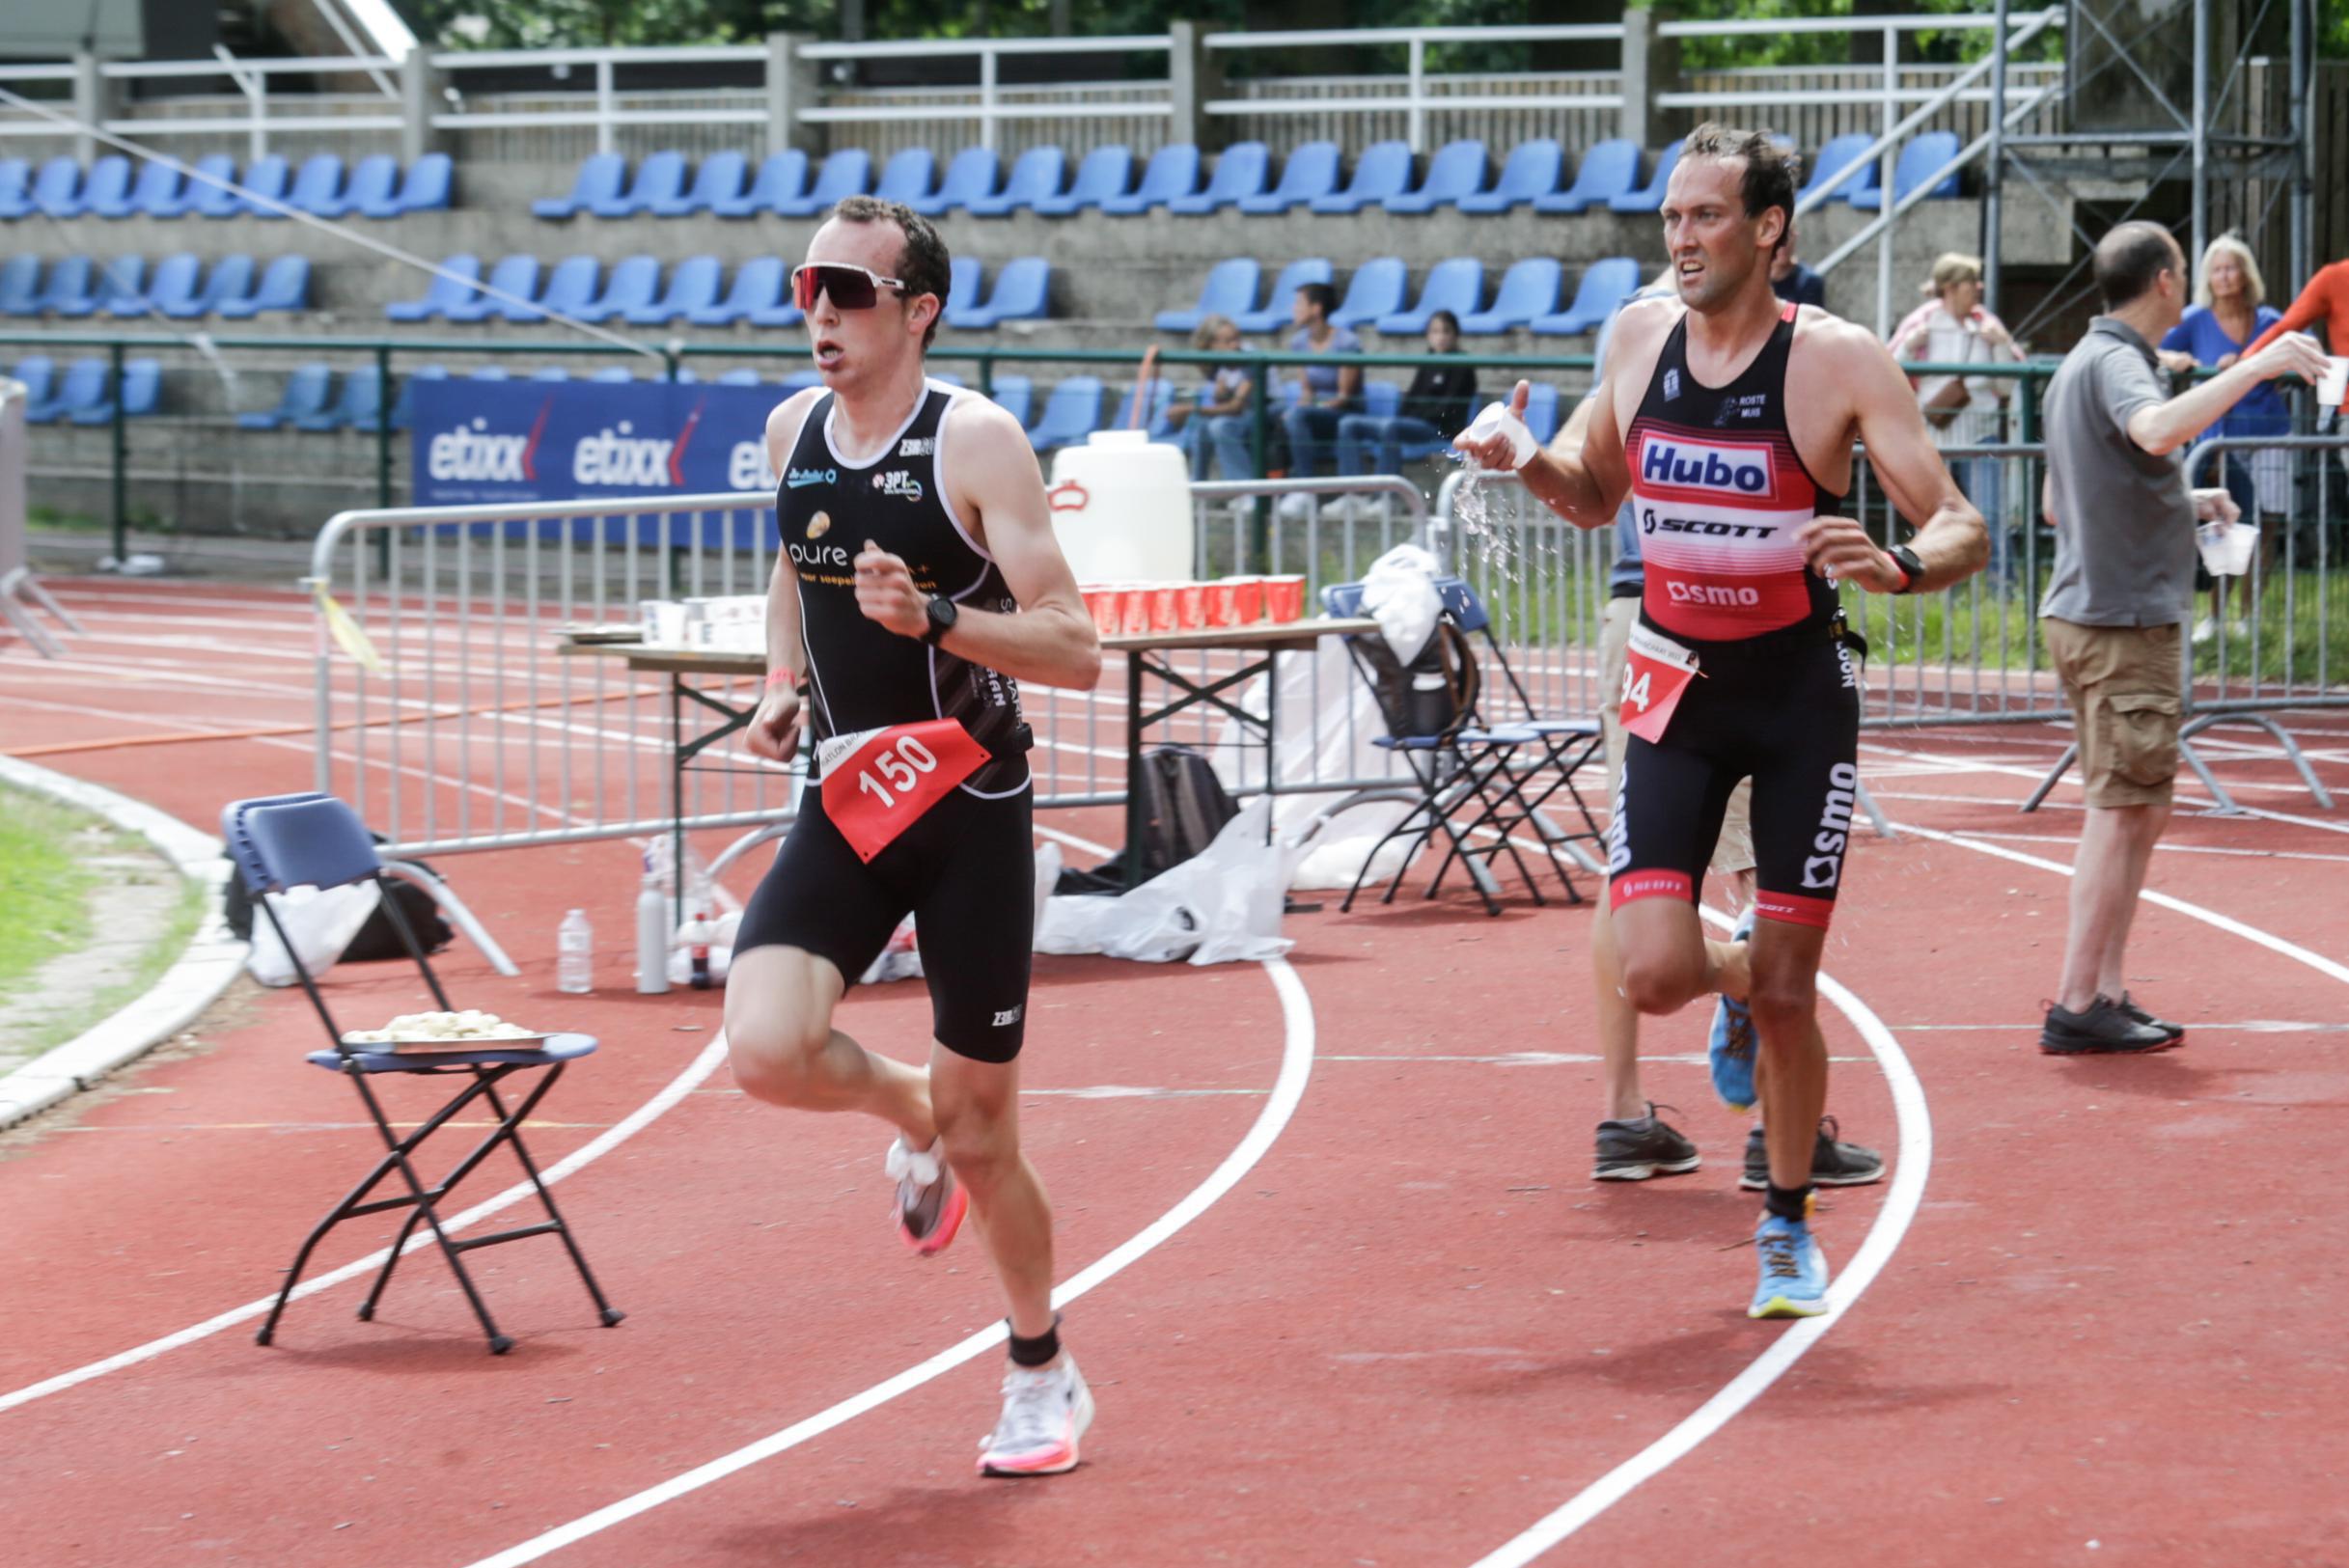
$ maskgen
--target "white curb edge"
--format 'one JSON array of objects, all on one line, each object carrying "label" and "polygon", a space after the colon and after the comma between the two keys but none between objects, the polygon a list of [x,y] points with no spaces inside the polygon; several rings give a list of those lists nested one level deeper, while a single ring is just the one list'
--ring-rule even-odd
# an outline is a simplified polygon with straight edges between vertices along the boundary
[{"label": "white curb edge", "polygon": [[243,971],[248,945],[231,935],[222,912],[222,894],[231,869],[220,841],[155,809],[113,790],[14,758],[0,756],[0,781],[97,814],[120,829],[139,835],[205,893],[206,906],[197,931],[175,964],[143,995],[84,1032],[0,1078],[0,1128],[12,1127],[88,1087],[193,1023]]}]

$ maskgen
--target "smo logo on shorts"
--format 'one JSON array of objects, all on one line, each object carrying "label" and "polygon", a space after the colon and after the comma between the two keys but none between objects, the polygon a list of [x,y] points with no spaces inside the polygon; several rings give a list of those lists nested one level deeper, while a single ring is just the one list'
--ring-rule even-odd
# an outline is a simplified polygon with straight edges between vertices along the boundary
[{"label": "smo logo on shorts", "polygon": [[1835,889],[1838,880],[1842,858],[1848,844],[1859,776],[1853,763],[1838,763],[1832,769],[1819,825],[1802,872],[1803,889],[1816,891]]}]

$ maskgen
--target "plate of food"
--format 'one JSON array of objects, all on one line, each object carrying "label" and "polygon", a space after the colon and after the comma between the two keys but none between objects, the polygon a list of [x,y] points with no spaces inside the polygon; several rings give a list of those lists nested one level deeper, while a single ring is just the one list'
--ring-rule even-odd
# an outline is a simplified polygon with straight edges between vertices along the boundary
[{"label": "plate of food", "polygon": [[411,1054],[473,1051],[484,1049],[535,1049],[552,1036],[545,1032],[533,1032],[477,1008],[460,1011],[435,1011],[400,1015],[378,1030],[345,1032],[342,1039],[345,1045],[368,1051]]},{"label": "plate of food", "polygon": [[558,633],[576,645],[638,643],[644,641],[642,625],[636,622],[613,623],[565,623],[557,628]]}]

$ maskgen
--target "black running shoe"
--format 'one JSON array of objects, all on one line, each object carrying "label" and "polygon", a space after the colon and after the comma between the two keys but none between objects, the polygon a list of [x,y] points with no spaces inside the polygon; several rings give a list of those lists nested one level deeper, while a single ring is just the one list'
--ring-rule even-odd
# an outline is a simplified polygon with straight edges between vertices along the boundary
[{"label": "black running shoe", "polygon": [[1596,1158],[1592,1173],[1593,1180],[1627,1181],[1644,1180],[1657,1175],[1684,1173],[1697,1169],[1701,1162],[1694,1144],[1656,1115],[1657,1106],[1649,1101],[1645,1117],[1605,1120],[1596,1125]]},{"label": "black running shoe", "polygon": [[2174,1042],[2181,1040],[2186,1031],[2184,1026],[2156,1016],[2136,1004],[2125,990],[2117,1003],[2119,1009],[2135,1022],[2162,1031]]},{"label": "black running shoe", "polygon": [[2100,1054],[2145,1054],[2169,1049],[2178,1044],[2178,1038],[2153,1024],[2141,1022],[2113,1000],[2099,995],[2085,1011],[2075,1013],[2056,1004],[2048,1007],[2039,1045],[2043,1053],[2057,1055]]},{"label": "black running shoe", "polygon": [[[1881,1153],[1858,1144],[1838,1141],[1839,1126],[1835,1117],[1829,1116],[1820,1119],[1810,1178],[1814,1186],[1845,1186],[1872,1184],[1882,1179],[1886,1166]],[[1739,1187],[1753,1191],[1765,1190],[1769,1181],[1764,1131],[1758,1125],[1750,1131]]]}]

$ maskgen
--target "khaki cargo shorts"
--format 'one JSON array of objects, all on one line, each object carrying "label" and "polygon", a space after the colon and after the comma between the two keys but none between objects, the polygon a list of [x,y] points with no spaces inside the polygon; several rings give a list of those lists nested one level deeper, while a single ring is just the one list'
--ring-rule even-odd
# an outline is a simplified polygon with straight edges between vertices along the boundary
[{"label": "khaki cargo shorts", "polygon": [[[1618,787],[1624,752],[1624,733],[1619,723],[1619,696],[1624,676],[1630,629],[1637,619],[1641,600],[1634,596],[1617,596],[1607,599],[1600,640],[1599,706],[1605,744],[1607,800],[1613,805]],[[1750,820],[1751,780],[1740,780],[1729,798],[1709,867],[1715,875],[1727,878],[1755,867]]]},{"label": "khaki cargo shorts", "polygon": [[2080,768],[2087,806],[2101,808],[2169,804],[2180,759],[2178,743],[2182,713],[2180,627],[2175,624],[2136,627],[2085,625],[2044,617],[2040,622],[2052,664],[2062,682],[2075,719]]}]

